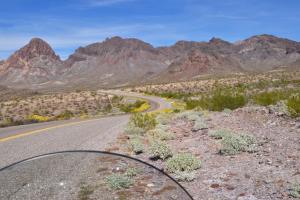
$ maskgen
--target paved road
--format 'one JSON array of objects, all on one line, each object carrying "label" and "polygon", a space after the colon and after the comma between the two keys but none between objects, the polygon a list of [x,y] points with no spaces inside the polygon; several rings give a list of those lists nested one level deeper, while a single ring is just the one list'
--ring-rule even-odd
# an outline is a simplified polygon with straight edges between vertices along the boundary
[{"label": "paved road", "polygon": [[[0,129],[0,168],[21,160],[38,155],[52,152],[68,150],[104,150],[110,143],[114,142],[117,137],[129,120],[129,115],[123,115],[119,116],[114,116],[88,120],[73,120],[52,122],[19,126]],[[149,100],[155,104],[155,109],[159,110],[160,109],[170,108],[170,104],[161,98],[158,97],[146,96],[140,94],[118,91],[105,91],[108,93],[144,98]]]}]

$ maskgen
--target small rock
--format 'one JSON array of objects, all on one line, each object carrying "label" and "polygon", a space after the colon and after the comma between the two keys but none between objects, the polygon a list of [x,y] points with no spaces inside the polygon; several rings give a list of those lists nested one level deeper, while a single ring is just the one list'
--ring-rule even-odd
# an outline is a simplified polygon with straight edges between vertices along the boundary
[{"label": "small rock", "polygon": [[152,187],[156,186],[152,183],[149,183],[148,185],[147,183],[147,187]]},{"label": "small rock", "polygon": [[273,162],[269,159],[266,159],[265,163],[269,165],[273,164],[271,163]]}]

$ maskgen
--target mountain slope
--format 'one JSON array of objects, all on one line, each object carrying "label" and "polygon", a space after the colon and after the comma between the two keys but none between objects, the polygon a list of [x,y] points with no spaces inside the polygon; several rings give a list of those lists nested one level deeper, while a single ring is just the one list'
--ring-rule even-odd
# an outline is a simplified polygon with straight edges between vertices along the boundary
[{"label": "mountain slope", "polygon": [[236,51],[236,56],[240,61],[243,68],[248,71],[265,71],[280,67],[287,67],[293,63],[300,59],[300,44],[297,42],[291,40],[280,38],[270,35],[260,35],[258,36],[254,36],[239,43],[235,45]]},{"label": "mountain slope", "polygon": [[68,70],[65,75],[67,79],[71,82],[77,81],[77,84],[96,84],[104,86],[118,86],[135,82],[140,81],[141,78],[152,74],[156,74],[167,67],[166,59],[159,51],[149,44],[136,39],[123,39],[119,37],[115,37],[108,39],[101,43],[96,43],[77,49],[74,54],[69,57],[64,63],[68,66]]}]

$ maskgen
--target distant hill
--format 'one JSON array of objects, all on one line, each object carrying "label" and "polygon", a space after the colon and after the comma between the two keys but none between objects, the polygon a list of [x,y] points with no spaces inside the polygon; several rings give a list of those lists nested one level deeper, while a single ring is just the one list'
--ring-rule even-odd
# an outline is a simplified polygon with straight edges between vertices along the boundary
[{"label": "distant hill", "polygon": [[236,43],[232,43],[216,38],[212,38],[209,42],[179,41],[172,46],[155,48],[151,45],[140,40],[131,38],[125,39],[118,37],[113,37],[101,42],[78,48],[67,60],[63,61],[58,57],[48,43],[41,39],[35,38],[31,40],[28,44],[16,52],[5,61],[0,62],[0,84],[21,88],[85,87],[105,87],[110,88],[143,83],[168,81],[183,80],[188,80],[199,75],[212,74],[222,74],[240,72],[262,72],[277,69],[300,69],[300,43],[295,41],[290,40],[269,35],[258,35]]}]

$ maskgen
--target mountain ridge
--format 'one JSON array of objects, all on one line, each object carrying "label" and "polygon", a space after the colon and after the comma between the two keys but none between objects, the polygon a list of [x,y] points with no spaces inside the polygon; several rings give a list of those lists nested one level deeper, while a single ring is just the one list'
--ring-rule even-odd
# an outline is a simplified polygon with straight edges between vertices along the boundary
[{"label": "mountain ridge", "polygon": [[80,47],[63,62],[47,42],[39,38],[34,38],[26,45],[18,50],[5,61],[0,62],[0,84],[16,87],[20,85],[30,88],[38,88],[58,86],[64,86],[81,85],[88,86],[92,85],[102,87],[116,87],[138,83],[159,82],[162,80],[188,80],[203,74],[267,71],[280,68],[287,69],[299,69],[300,57],[300,43],[295,41],[284,38],[280,38],[272,35],[262,34],[264,35],[256,35],[241,41],[233,43],[214,37],[210,40],[206,42],[188,41],[181,40],[170,46],[155,47],[150,44],[135,38],[122,38],[117,36],[109,38],[103,41],[90,44],[84,47]]}]

